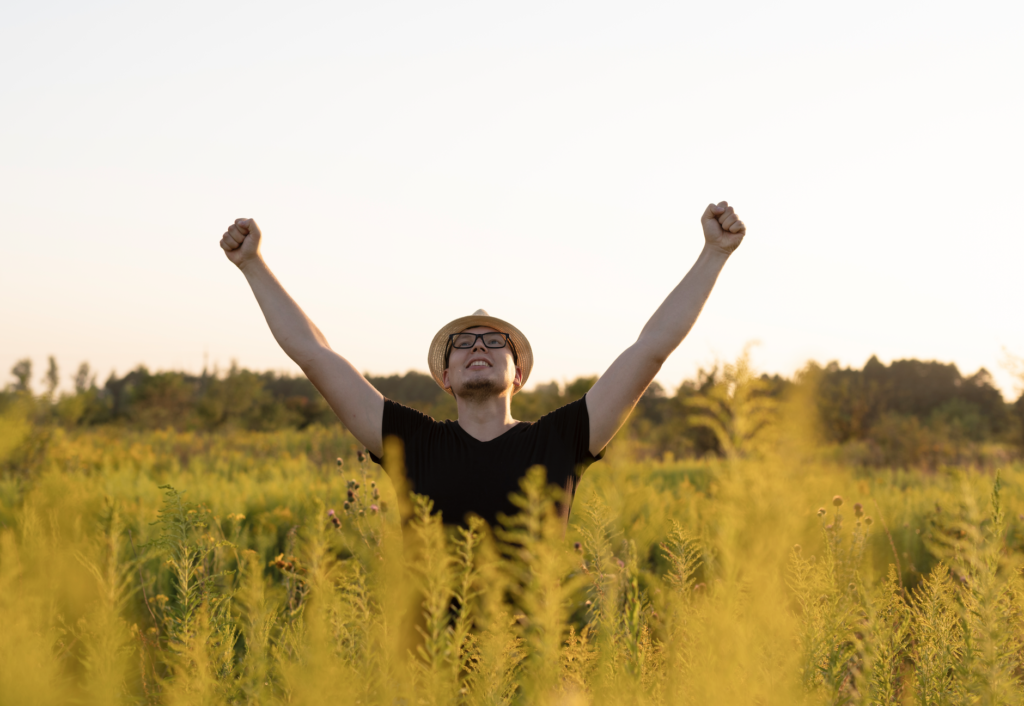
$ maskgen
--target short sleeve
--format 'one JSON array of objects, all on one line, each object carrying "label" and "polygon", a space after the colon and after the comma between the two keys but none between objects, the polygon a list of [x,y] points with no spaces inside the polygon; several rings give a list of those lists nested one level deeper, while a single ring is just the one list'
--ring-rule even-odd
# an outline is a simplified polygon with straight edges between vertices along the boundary
[{"label": "short sleeve", "polygon": [[[418,411],[385,398],[382,422],[382,441],[392,436],[399,438],[407,449],[413,446],[418,436],[435,421],[432,418]],[[369,452],[370,457],[375,463],[384,466],[382,459]]]},{"label": "short sleeve", "polygon": [[590,435],[589,414],[585,396],[579,400],[568,404],[542,417],[537,423],[547,426],[553,434],[570,447],[572,453],[577,475],[581,475],[591,464],[603,457],[603,451],[595,456],[590,451]]}]

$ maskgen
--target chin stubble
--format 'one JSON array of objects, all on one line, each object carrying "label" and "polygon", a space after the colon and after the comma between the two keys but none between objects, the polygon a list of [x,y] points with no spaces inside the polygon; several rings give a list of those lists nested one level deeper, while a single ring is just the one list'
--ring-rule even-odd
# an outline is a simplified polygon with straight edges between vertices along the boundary
[{"label": "chin stubble", "polygon": [[505,389],[495,382],[487,379],[478,379],[466,382],[459,392],[459,396],[467,400],[474,401],[478,401],[499,395]]}]

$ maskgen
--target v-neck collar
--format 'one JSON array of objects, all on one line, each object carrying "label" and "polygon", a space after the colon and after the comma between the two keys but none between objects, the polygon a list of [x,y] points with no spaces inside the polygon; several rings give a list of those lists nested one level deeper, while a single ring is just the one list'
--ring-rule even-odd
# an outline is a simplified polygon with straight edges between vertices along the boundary
[{"label": "v-neck collar", "polygon": [[530,426],[529,422],[520,421],[515,425],[491,440],[485,441],[480,440],[473,436],[461,426],[457,419],[453,421],[455,427],[460,435],[465,439],[473,443],[481,445],[493,443],[507,437],[511,434]]}]

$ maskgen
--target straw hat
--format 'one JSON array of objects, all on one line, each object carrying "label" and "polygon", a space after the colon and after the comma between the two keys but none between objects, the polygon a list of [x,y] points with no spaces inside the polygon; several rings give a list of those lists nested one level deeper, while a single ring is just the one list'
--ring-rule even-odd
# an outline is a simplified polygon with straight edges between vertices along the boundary
[{"label": "straw hat", "polygon": [[533,365],[532,349],[528,340],[516,327],[501,319],[490,316],[484,309],[479,309],[471,315],[455,319],[440,329],[431,342],[428,354],[428,365],[431,373],[437,384],[449,394],[453,394],[450,388],[445,387],[443,381],[443,372],[445,368],[445,355],[449,334],[458,333],[470,328],[481,326],[489,327],[501,332],[507,333],[516,353],[517,365],[522,371],[521,383],[513,390],[513,395],[520,390],[526,383]]}]

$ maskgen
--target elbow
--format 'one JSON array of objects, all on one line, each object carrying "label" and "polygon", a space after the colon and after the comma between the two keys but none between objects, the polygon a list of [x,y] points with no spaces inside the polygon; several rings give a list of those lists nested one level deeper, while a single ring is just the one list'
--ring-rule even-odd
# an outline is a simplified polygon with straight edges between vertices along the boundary
[{"label": "elbow", "polygon": [[657,373],[661,368],[671,354],[672,350],[652,340],[641,338],[633,346],[638,355],[638,359],[642,361],[648,366],[653,369],[653,373]]},{"label": "elbow", "polygon": [[322,354],[325,349],[320,346],[307,346],[289,352],[289,356],[301,369],[308,376],[317,369],[319,363],[323,358]]}]

